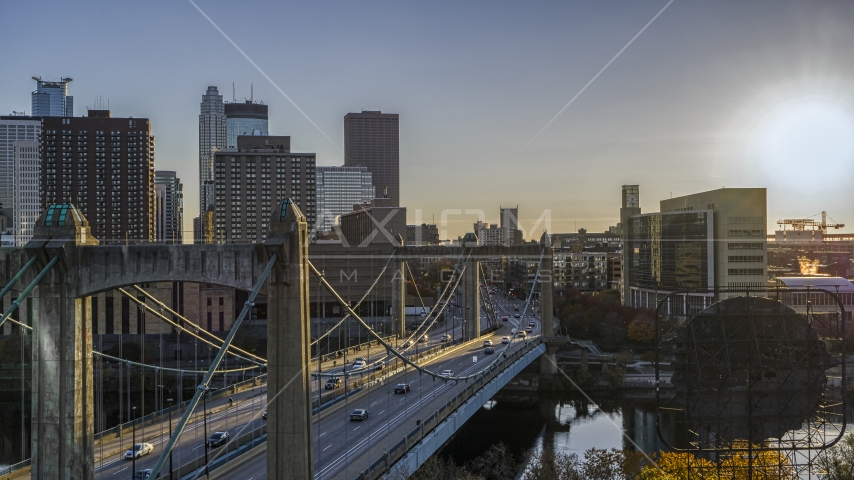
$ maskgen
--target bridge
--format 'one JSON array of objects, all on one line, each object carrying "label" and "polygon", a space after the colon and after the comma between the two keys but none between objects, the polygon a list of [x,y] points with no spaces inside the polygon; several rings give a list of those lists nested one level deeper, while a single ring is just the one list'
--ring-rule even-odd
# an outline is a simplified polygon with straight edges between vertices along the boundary
[{"label": "bridge", "polygon": [[[0,299],[14,298],[0,318],[0,327],[6,320],[32,332],[32,417],[29,467],[32,478],[80,479],[125,478],[143,468],[151,468],[151,478],[197,478],[207,474],[227,479],[230,471],[240,472],[235,477],[262,476],[271,479],[298,478],[375,478],[392,469],[412,473],[484,403],[523,368],[538,360],[541,373],[556,374],[555,349],[566,340],[554,338],[554,316],[533,314],[533,293],[539,288],[539,312],[552,312],[551,242],[544,232],[539,244],[506,247],[478,246],[474,234],[467,234],[460,247],[406,247],[400,238],[385,263],[392,273],[391,314],[396,343],[377,332],[357,311],[379,280],[379,276],[355,305],[342,297],[322,271],[309,261],[306,219],[293,203],[285,199],[274,212],[264,244],[168,245],[101,245],[91,234],[87,220],[70,204],[51,205],[36,223],[33,240],[23,248],[0,250]],[[208,334],[153,298],[134,299],[140,309],[209,345],[217,353],[205,367],[157,366],[108,355],[93,348],[91,295],[112,289],[122,292],[142,284],[177,281],[207,283],[251,292],[224,340]],[[201,377],[192,399],[136,420],[109,433],[95,434],[94,366],[98,357],[129,368]],[[309,292],[310,281],[327,290],[338,302],[345,316],[329,332],[350,318],[372,337],[376,354],[363,368],[342,367],[333,360],[310,357],[311,347],[323,338],[310,338]],[[405,302],[408,262],[426,257],[457,258],[447,288],[414,330],[406,326]],[[526,301],[492,298],[479,262],[503,256],[536,259],[540,263]],[[260,293],[267,298],[268,354],[266,360],[233,346],[233,340]],[[446,309],[461,296],[462,320],[441,344],[418,341],[442,323]],[[126,463],[118,460],[125,447],[143,441],[155,445],[153,455]],[[209,447],[205,440],[211,431],[234,432],[227,447]],[[338,377],[344,386],[323,399],[321,380]],[[351,423],[348,413],[355,408],[369,411],[365,421]],[[230,381],[247,370],[265,374],[240,383]],[[30,325],[12,315],[25,304]],[[494,343],[494,354],[484,354],[484,341]],[[410,386],[403,394],[393,392],[398,382]],[[530,337],[515,335],[530,325]]]}]

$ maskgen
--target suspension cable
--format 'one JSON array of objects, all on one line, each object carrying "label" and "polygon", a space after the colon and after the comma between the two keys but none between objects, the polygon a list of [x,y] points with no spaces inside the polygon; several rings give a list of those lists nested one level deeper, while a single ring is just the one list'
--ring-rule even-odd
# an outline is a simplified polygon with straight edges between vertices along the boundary
[{"label": "suspension cable", "polygon": [[40,282],[46,274],[54,265],[58,260],[60,256],[54,256],[27,287],[22,292],[11,304],[6,310],[0,318],[0,328],[6,320],[20,305],[21,303]]},{"label": "suspension cable", "polygon": [[185,427],[202,397],[209,389],[208,385],[244,319],[253,305],[255,299],[268,277],[278,257],[278,253],[273,253],[270,259],[245,303],[243,308],[231,328],[227,336],[205,375],[201,384],[199,384],[193,397],[190,401],[175,430],[164,447],[158,460],[151,472],[151,477],[157,478],[163,468],[170,453],[181,436]]},{"label": "suspension cable", "polygon": [[[391,260],[394,258],[397,248],[395,248],[384,266],[374,282],[368,289],[356,305],[355,308],[358,308],[376,286],[389,265]],[[336,328],[345,322],[351,316],[347,314],[334,326],[327,330],[327,332],[320,336],[309,344],[312,346],[327,336]]]},{"label": "suspension cable", "polygon": [[488,287],[484,271],[481,269],[480,271],[481,277],[483,280],[484,289],[487,295],[486,296],[488,300],[488,304],[491,310],[492,314],[493,324],[498,325],[497,313],[493,301],[491,293]]},{"label": "suspension cable", "polygon": [[408,262],[404,262],[406,268],[410,275],[412,279],[413,283],[415,289],[422,307],[422,311],[426,317],[427,313],[426,306],[418,288],[416,279],[412,271]]},{"label": "suspension cable", "polygon": [[2,290],[0,290],[0,299],[2,299],[14,286],[17,282],[32,266],[35,262],[37,260],[37,256],[33,256],[16,274]]},{"label": "suspension cable", "polygon": [[[154,302],[160,307],[181,320],[194,326],[195,328],[195,335],[193,332],[170,319],[161,313],[155,310],[129,293],[119,288],[121,292],[137,303],[145,307],[160,318],[169,323],[180,330],[185,331],[216,348],[221,348],[222,340],[212,333],[204,329],[200,329],[196,324],[190,321],[167,306],[137,285],[132,285],[136,290]],[[254,358],[257,362],[246,359],[253,363],[261,363],[266,364],[267,360],[235,346],[229,348],[231,354],[238,357],[241,357],[233,352],[239,352],[249,357]],[[198,332],[202,332],[220,344],[212,343],[198,336]]]},{"label": "suspension cable", "polygon": [[[370,327],[347,303],[329,283],[309,260],[309,267],[325,287],[351,315],[355,319],[381,344],[390,352],[404,363],[409,365],[416,369],[433,377],[448,380],[467,380],[481,375],[488,370],[501,359],[501,355],[496,355],[494,360],[490,362],[482,369],[468,375],[462,376],[448,376],[439,374],[431,371],[419,365],[411,360],[395,349]],[[508,349],[511,345],[509,342],[502,351],[502,353]]]},{"label": "suspension cable", "polygon": [[[157,311],[122,288],[117,288],[118,291],[142,307],[151,312],[156,316],[174,327],[186,332],[198,339],[216,348],[221,348],[221,344],[218,345],[204,338],[180,325],[161,313]],[[228,353],[236,357],[258,365],[266,365],[266,360],[262,358],[242,350],[231,345]],[[253,358],[247,358],[234,352],[234,351],[239,351],[247,354]],[[207,330],[199,329],[196,331],[205,331]]]},{"label": "suspension cable", "polygon": [[[119,358],[93,349],[91,354],[130,365],[148,368],[157,371],[166,371],[184,374],[197,373],[204,373],[207,371],[201,370],[192,370],[163,367],[136,362],[126,359]],[[257,364],[249,367],[245,367],[227,370],[217,370],[216,373],[224,373],[239,372],[261,368]]]}]

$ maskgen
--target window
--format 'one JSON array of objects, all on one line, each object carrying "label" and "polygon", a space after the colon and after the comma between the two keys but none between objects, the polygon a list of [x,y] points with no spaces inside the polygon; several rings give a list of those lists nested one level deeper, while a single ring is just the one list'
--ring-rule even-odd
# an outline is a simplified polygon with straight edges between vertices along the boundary
[{"label": "window", "polygon": [[764,243],[728,243],[728,250],[762,250],[764,247]]},{"label": "window", "polygon": [[746,237],[751,238],[761,238],[765,236],[765,230],[729,230],[729,237],[734,238],[742,238]]},{"label": "window", "polygon": [[733,263],[743,263],[760,262],[764,262],[764,256],[760,255],[756,256],[728,256],[728,262]]},{"label": "window", "polygon": [[224,319],[224,312],[220,311],[222,312],[219,312],[219,329],[220,331],[224,331],[225,330]]},{"label": "window", "polygon": [[745,268],[743,269],[728,269],[728,275],[733,276],[739,276],[760,275],[764,274],[763,268]]}]

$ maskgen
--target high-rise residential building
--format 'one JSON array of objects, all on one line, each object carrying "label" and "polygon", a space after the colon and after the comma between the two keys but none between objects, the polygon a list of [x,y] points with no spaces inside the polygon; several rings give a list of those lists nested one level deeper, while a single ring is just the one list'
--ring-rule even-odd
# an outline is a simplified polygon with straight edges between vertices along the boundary
[{"label": "high-rise residential building", "polygon": [[358,166],[316,166],[317,181],[316,185],[317,205],[317,220],[314,227],[317,231],[329,231],[336,222],[337,218],[341,215],[352,211],[353,205],[365,203],[373,199],[374,191],[371,174],[366,167]]},{"label": "high-rise residential building", "polygon": [[73,203],[90,222],[92,233],[103,243],[119,243],[129,241],[151,241],[155,239],[155,198],[154,185],[155,163],[155,140],[151,133],[151,124],[147,118],[112,118],[109,110],[89,110],[88,117],[44,117],[42,123],[42,204]]},{"label": "high-rise residential building", "polygon": [[405,239],[407,234],[406,215],[406,208],[391,205],[391,199],[377,198],[366,204],[354,205],[351,212],[341,215],[340,230],[342,245],[356,247],[366,247],[373,244],[391,244],[396,246],[400,245],[398,237]]},{"label": "high-rise residential building", "polygon": [[73,80],[70,78],[61,78],[60,81],[46,81],[41,79],[41,77],[32,77],[37,83],[37,89],[31,93],[32,107],[32,115],[38,117],[61,117],[65,116],[69,117],[73,116],[73,97],[68,95],[68,84]]},{"label": "high-rise residential building", "polygon": [[268,106],[264,104],[249,100],[241,103],[233,102],[224,104],[224,110],[226,118],[227,127],[226,144],[227,148],[237,148],[237,137],[241,135],[254,136],[265,136],[269,135],[268,122]]},{"label": "high-rise residential building", "polygon": [[6,246],[24,246],[32,236],[33,226],[41,210],[41,164],[39,144],[41,132],[41,119],[23,116],[2,116],[0,120],[0,234],[3,238],[0,242]]},{"label": "high-rise residential building", "polygon": [[214,184],[213,159],[216,152],[227,146],[227,121],[223,99],[216,86],[208,86],[200,104],[199,127],[199,142],[200,214],[203,243],[211,242],[212,238],[204,233],[212,231],[210,223],[213,217],[213,206],[215,201]]},{"label": "high-rise residential building", "polygon": [[[617,229],[620,234],[624,252],[628,241],[628,219],[633,216],[641,214],[641,209],[639,203],[639,185],[622,185],[622,201],[620,211],[620,222],[617,226]],[[625,261],[620,262],[622,271],[620,277],[620,285],[621,297],[624,304],[627,304],[628,292],[628,284],[627,286],[628,277],[626,271],[627,266]]]},{"label": "high-rise residential building", "polygon": [[477,244],[483,246],[498,246],[505,245],[506,234],[504,229],[500,228],[498,224],[491,224],[479,221],[474,224],[474,232],[477,237]]},{"label": "high-rise residential building", "polygon": [[386,194],[392,206],[400,206],[399,137],[399,115],[384,113],[377,111],[363,111],[359,113],[348,113],[344,119],[345,166],[364,166],[372,175],[375,188],[373,198],[384,198]]},{"label": "high-rise residential building", "polygon": [[183,244],[182,224],[183,220],[183,186],[175,171],[164,171],[158,170],[155,174],[155,189],[157,205],[157,214],[156,237],[157,241],[172,244]]},{"label": "high-rise residential building", "polygon": [[434,224],[427,224],[423,223],[419,225],[406,225],[406,230],[405,245],[410,246],[416,246],[439,245],[439,234],[438,227]]},{"label": "high-rise residential building", "polygon": [[669,294],[675,293],[664,306],[664,315],[683,316],[694,314],[715,302],[744,292],[727,293],[726,289],[763,289],[767,287],[766,246],[766,190],[762,188],[725,188],[661,201],[661,212],[629,216],[623,224],[625,239],[622,262],[625,287],[625,303],[632,306],[655,309]]},{"label": "high-rise residential building", "polygon": [[238,136],[236,149],[228,148],[214,154],[215,188],[213,237],[215,242],[233,243],[256,243],[265,241],[270,216],[283,199],[289,198],[297,204],[305,216],[309,225],[314,224],[316,207],[316,155],[312,153],[291,153],[289,136]]},{"label": "high-rise residential building", "polygon": [[522,243],[522,233],[518,226],[518,206],[511,208],[500,207],[500,227],[504,235],[503,244],[506,246],[514,245]]}]

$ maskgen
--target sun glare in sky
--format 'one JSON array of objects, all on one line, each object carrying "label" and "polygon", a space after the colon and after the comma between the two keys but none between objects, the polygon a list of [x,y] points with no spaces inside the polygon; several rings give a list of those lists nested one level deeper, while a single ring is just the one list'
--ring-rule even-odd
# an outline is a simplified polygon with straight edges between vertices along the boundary
[{"label": "sun glare in sky", "polygon": [[854,168],[854,114],[847,105],[826,99],[798,99],[776,105],[770,109],[758,124],[753,134],[753,142],[756,158],[760,161],[763,172],[774,184],[797,190],[833,189],[849,182]]}]

